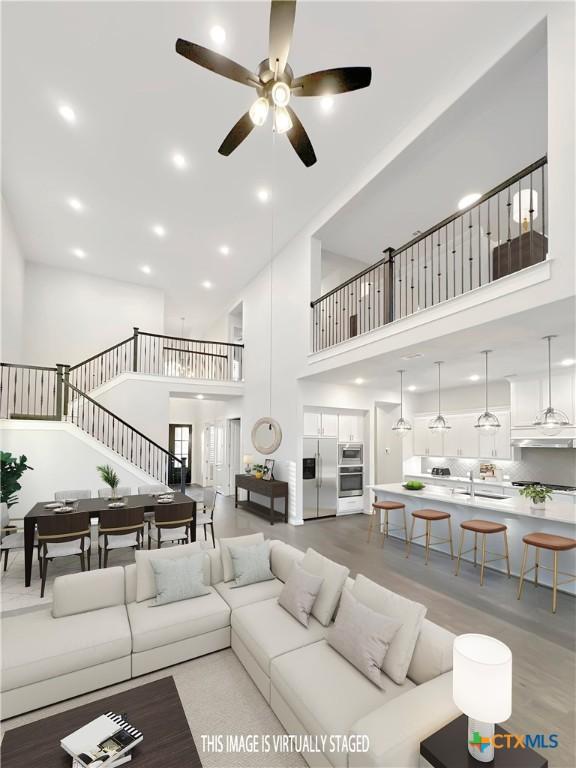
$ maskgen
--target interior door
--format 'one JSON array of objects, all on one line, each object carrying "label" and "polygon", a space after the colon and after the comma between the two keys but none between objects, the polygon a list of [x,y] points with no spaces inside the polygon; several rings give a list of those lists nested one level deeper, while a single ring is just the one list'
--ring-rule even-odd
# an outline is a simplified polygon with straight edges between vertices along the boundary
[{"label": "interior door", "polygon": [[214,478],[215,450],[215,429],[213,424],[205,424],[203,432],[203,487],[213,486]]},{"label": "interior door", "polygon": [[[191,424],[169,424],[169,451],[178,458],[186,460],[186,484],[191,484],[192,446],[192,432],[193,428]],[[181,480],[180,463],[171,463],[169,477],[169,484],[180,484]]]},{"label": "interior door", "polygon": [[214,422],[214,434],[215,438],[213,486],[224,494],[228,496],[228,463],[227,459],[228,453],[227,425],[225,420]]},{"label": "interior door", "polygon": [[232,493],[235,486],[235,476],[241,472],[240,440],[241,434],[241,423],[240,419],[229,419],[228,424],[229,449],[228,453],[228,496]]}]

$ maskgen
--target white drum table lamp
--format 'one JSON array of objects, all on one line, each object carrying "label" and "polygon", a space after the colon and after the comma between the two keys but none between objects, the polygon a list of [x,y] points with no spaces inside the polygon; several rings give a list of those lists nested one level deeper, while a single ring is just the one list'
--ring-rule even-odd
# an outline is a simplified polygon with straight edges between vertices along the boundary
[{"label": "white drum table lamp", "polygon": [[456,637],[453,649],[453,698],[456,705],[468,718],[468,751],[479,762],[491,762],[494,758],[494,724],[505,721],[510,717],[512,709],[512,655],[508,646],[494,638],[479,634],[467,634]]}]

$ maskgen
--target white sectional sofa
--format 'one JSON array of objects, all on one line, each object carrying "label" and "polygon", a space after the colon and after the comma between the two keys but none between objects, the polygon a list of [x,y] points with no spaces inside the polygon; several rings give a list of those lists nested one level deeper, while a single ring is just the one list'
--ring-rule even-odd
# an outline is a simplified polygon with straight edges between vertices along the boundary
[{"label": "white sectional sofa", "polygon": [[[326,642],[328,628],[311,616],[306,628],[278,604],[278,596],[295,562],[303,561],[303,552],[281,542],[270,542],[270,566],[275,579],[237,588],[224,581],[220,548],[206,550],[210,561],[210,595],[151,608],[152,599],[137,601],[137,567],[111,568],[56,578],[53,607],[4,619],[2,629],[2,716],[6,718],[230,646],[289,734],[327,737],[330,749],[302,753],[310,766],[417,768],[420,741],[461,713],[453,704],[451,678],[453,634],[424,618],[406,678],[400,686],[387,678],[384,690],[375,685]],[[337,750],[329,741],[331,735],[367,737],[368,752],[353,752],[347,743]],[[348,578],[343,589],[353,589],[354,581]]]}]

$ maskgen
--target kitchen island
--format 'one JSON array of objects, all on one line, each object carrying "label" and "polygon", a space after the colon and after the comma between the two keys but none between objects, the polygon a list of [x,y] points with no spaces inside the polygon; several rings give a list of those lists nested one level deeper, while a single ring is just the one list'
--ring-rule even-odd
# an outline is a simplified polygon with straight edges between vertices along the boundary
[{"label": "kitchen island", "polygon": [[[409,526],[411,521],[411,511],[427,508],[450,512],[455,555],[457,553],[461,522],[473,519],[483,519],[507,524],[511,572],[519,576],[523,547],[522,536],[538,531],[572,538],[576,537],[576,506],[570,501],[548,501],[544,510],[533,510],[529,501],[519,497],[500,499],[467,496],[455,490],[438,486],[428,486],[420,491],[411,491],[398,484],[369,485],[378,500],[402,501],[405,505]],[[576,550],[560,554],[560,570],[572,573],[576,572]],[[492,536],[488,544],[489,550],[497,552],[502,548],[501,536]],[[444,538],[446,533],[444,520],[434,526],[433,536]],[[552,584],[551,573],[542,570],[539,582],[548,585]],[[487,566],[505,572],[505,561],[496,561]],[[541,553],[541,564],[551,566],[551,553]],[[449,554],[449,544],[431,545],[431,548]],[[559,587],[565,592],[575,594],[575,582]],[[473,534],[467,532],[464,549],[471,547]],[[416,535],[424,532],[422,523],[419,528],[417,523]],[[470,553],[462,557],[463,561],[471,561]],[[390,535],[402,538],[402,534],[397,531]],[[414,542],[413,546],[420,545],[422,539]],[[528,567],[534,563],[529,560]],[[533,549],[530,555],[534,557]]]}]

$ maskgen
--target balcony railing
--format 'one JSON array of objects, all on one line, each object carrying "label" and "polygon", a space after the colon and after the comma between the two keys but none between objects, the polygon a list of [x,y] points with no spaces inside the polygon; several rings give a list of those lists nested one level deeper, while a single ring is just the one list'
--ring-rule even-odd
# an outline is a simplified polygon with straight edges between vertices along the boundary
[{"label": "balcony railing", "polygon": [[312,348],[314,352],[323,350],[466,293],[546,259],[548,248],[546,232],[547,214],[547,160],[545,156],[482,196],[477,202],[447,218],[398,249],[388,248],[384,258],[311,303],[312,311]]}]

